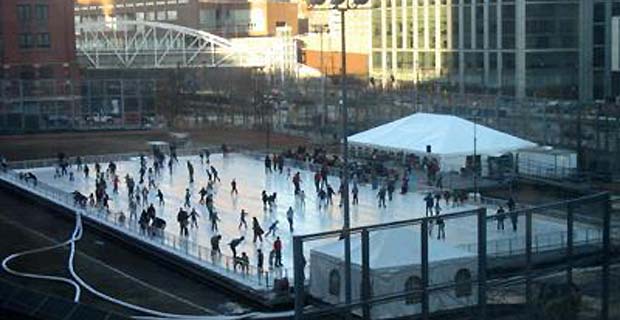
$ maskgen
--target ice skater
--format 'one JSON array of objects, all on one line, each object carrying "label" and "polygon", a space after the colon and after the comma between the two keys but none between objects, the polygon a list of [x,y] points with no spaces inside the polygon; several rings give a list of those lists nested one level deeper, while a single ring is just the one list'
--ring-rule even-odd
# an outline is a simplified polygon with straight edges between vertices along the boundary
[{"label": "ice skater", "polygon": [[358,194],[359,192],[357,184],[354,184],[352,190],[353,199],[352,202],[353,205],[357,205],[359,203]]},{"label": "ice skater", "polygon": [[438,227],[437,240],[444,239],[445,239],[445,222],[442,217],[437,217],[436,222],[436,223]]},{"label": "ice skater", "polygon": [[90,170],[87,164],[85,164],[83,170],[84,176],[87,180],[89,176],[89,172]]},{"label": "ice skater", "polygon": [[500,206],[496,212],[497,226],[497,230],[504,230],[504,224],[505,216],[506,218],[505,212],[502,206]]},{"label": "ice skater", "polygon": [[290,232],[292,233],[294,229],[293,228],[293,224],[294,212],[292,208],[293,207],[289,207],[286,214],[287,215],[287,219],[289,224]]},{"label": "ice skater", "polygon": [[270,173],[272,172],[271,165],[271,160],[269,156],[270,155],[266,155],[264,160],[265,172],[266,173]]},{"label": "ice skater", "polygon": [[191,211],[189,215],[189,216],[191,220],[191,227],[194,228],[194,227],[197,228],[199,227],[197,220],[200,216],[194,207]]},{"label": "ice skater", "polygon": [[231,182],[231,194],[233,194],[238,195],[237,184],[236,180],[234,178]]},{"label": "ice skater", "polygon": [[217,255],[221,255],[220,242],[222,238],[222,236],[218,234],[215,235],[210,238],[211,248],[211,253],[212,257],[215,257]]},{"label": "ice skater", "polygon": [[387,185],[387,190],[388,200],[391,201],[393,200],[393,194],[395,190],[395,183],[393,179],[389,179]]},{"label": "ice skater", "polygon": [[184,206],[189,208],[190,206],[191,208],[191,194],[189,188],[186,188],[185,199],[185,201]]},{"label": "ice skater", "polygon": [[264,231],[260,225],[256,217],[253,217],[253,231],[254,237],[253,242],[255,243],[258,238],[261,242],[263,242],[263,240],[262,236],[264,232]]},{"label": "ice skater", "polygon": [[265,237],[267,237],[270,235],[275,236],[275,234],[278,228],[278,224],[279,222],[280,221],[276,220],[269,226],[267,233],[266,232]]},{"label": "ice skater", "polygon": [[218,175],[218,172],[214,166],[210,166],[211,173],[213,176],[213,181],[221,182],[221,181]]},{"label": "ice skater", "polygon": [[204,186],[199,191],[200,198],[199,202],[200,204],[204,204],[205,202],[205,197],[208,193]]},{"label": "ice skater", "polygon": [[434,201],[433,197],[431,193],[427,193],[427,194],[424,199],[426,206],[425,216],[428,217],[428,216],[432,216],[433,212],[434,205]]},{"label": "ice skater", "polygon": [[274,242],[273,247],[275,254],[275,267],[281,267],[283,266],[282,261],[282,243],[280,239],[280,237],[277,237],[276,241]]},{"label": "ice skater", "polygon": [[188,213],[182,208],[180,208],[178,213],[177,216],[177,220],[179,224],[181,237],[182,236],[188,236],[188,223],[189,225],[188,217]]},{"label": "ice skater", "polygon": [[514,210],[512,210],[508,212],[510,213],[509,214],[512,226],[514,232],[517,232],[518,226],[518,212]]},{"label": "ice skater", "polygon": [[240,216],[238,228],[241,229],[242,225],[245,229],[247,229],[247,225],[246,218],[248,214],[243,208],[240,213]]},{"label": "ice skater", "polygon": [[194,182],[194,168],[190,161],[187,161],[187,166],[189,178],[189,182],[190,184]]},{"label": "ice skater", "polygon": [[239,237],[241,238],[236,238],[232,240],[229,242],[229,246],[233,254],[233,258],[237,256],[236,248],[244,241],[244,236]]},{"label": "ice skater", "polygon": [[211,223],[211,231],[218,231],[218,221],[220,221],[217,212],[213,209],[209,211],[209,219]]},{"label": "ice skater", "polygon": [[164,196],[162,191],[159,188],[157,191],[157,196],[159,200],[159,205],[162,206],[165,204]]},{"label": "ice skater", "polygon": [[[257,269],[260,274],[261,273],[264,271],[264,255],[261,249],[257,249]],[[261,275],[259,274],[259,278]]]},{"label": "ice skater", "polygon": [[377,194],[378,202],[378,207],[381,208],[381,207],[386,208],[386,192],[387,190],[385,186],[382,186]]}]

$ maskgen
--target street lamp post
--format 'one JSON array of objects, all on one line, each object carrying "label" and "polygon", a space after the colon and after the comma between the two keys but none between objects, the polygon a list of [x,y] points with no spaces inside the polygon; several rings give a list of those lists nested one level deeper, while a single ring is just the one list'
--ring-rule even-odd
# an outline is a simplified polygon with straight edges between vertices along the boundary
[{"label": "street lamp post", "polygon": [[[330,0],[331,7],[326,10],[337,10],[340,12],[341,52],[341,111],[342,140],[341,149],[343,162],[342,169],[342,182],[343,190],[342,194],[343,206],[343,214],[344,218],[342,235],[344,239],[345,272],[345,304],[348,306],[345,309],[345,319],[351,319],[350,306],[352,302],[351,258],[350,219],[349,194],[349,173],[348,150],[348,116],[347,93],[346,47],[345,20],[345,12],[358,6],[366,4],[368,0]],[[320,6],[324,4],[326,0],[310,0],[310,6]],[[353,5],[349,2],[352,1]]]}]

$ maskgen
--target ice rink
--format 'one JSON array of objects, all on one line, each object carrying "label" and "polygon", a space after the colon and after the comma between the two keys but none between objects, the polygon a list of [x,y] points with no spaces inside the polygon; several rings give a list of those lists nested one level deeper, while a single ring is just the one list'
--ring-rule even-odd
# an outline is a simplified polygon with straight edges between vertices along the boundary
[{"label": "ice rink", "polygon": [[[224,155],[212,154],[209,161],[219,172],[221,182],[216,183],[215,208],[219,215],[219,232],[223,237],[221,244],[223,254],[232,256],[227,244],[234,238],[245,236],[245,240],[237,250],[248,254],[251,264],[255,265],[256,250],[261,247],[265,255],[265,265],[275,237],[265,237],[263,242],[252,243],[251,217],[257,217],[266,233],[271,222],[279,221],[279,227],[276,233],[283,240],[283,261],[286,274],[292,277],[292,235],[340,229],[343,223],[343,215],[338,205],[339,195],[334,196],[334,204],[323,210],[318,210],[318,203],[313,181],[314,172],[285,166],[283,173],[266,173],[262,159],[258,156],[236,153]],[[176,220],[178,209],[183,206],[185,189],[189,188],[192,195],[192,205],[200,212],[199,227],[190,229],[189,239],[208,248],[210,239],[213,234],[205,206],[199,204],[199,190],[207,184],[206,165],[201,164],[199,156],[180,157],[170,176],[167,166],[155,180],[165,197],[165,204],[159,207],[155,189],[149,193],[149,201],[155,205],[157,216],[167,220],[166,232],[179,234],[179,226]],[[359,205],[351,205],[351,225],[358,226],[423,217],[425,213],[424,198],[426,191],[413,185],[409,193],[402,195],[396,192],[393,201],[388,201],[386,209],[378,209],[377,204],[377,190],[372,190],[370,185],[360,184],[359,189]],[[55,169],[50,167],[28,170],[35,173],[39,180],[69,192],[77,190],[87,195],[95,190],[94,165],[90,163],[90,178],[85,178],[82,172],[76,172],[75,164],[69,169],[75,173],[75,180],[70,182],[68,177],[54,178]],[[440,241],[468,250],[475,250],[476,234],[476,221],[474,217],[446,221],[446,240],[438,240],[432,237],[429,244],[432,251],[433,242]],[[524,246],[523,218],[519,219],[519,233],[512,232],[510,218],[506,218],[504,231],[496,230],[494,221],[488,224],[488,253],[512,250],[518,250]],[[117,173],[121,180],[119,194],[112,193],[112,183],[108,181],[108,193],[111,197],[110,208],[113,212],[122,211],[129,216],[127,191],[123,177],[129,173],[138,184],[140,163],[139,158],[117,162]],[[560,241],[560,236],[566,229],[564,225],[550,219],[536,219],[533,233],[543,241]],[[292,175],[299,170],[306,196],[304,205],[294,195]],[[277,192],[277,207],[273,210],[264,210],[261,198],[262,189],[270,193]],[[475,209],[476,205],[468,204],[458,207],[446,206],[442,199],[443,213]],[[241,208],[249,212],[247,219],[249,229],[238,227]],[[294,211],[294,231],[290,232],[286,216],[289,205]],[[191,162],[195,169],[195,183],[189,184],[187,161]],[[576,242],[590,236],[576,223]],[[340,186],[339,178],[331,176],[328,181],[336,191]],[[230,181],[236,179],[239,195],[232,195]],[[305,244],[305,253],[322,241]],[[488,206],[488,215],[494,215],[496,208]],[[107,167],[107,163],[101,163],[102,171]]]}]

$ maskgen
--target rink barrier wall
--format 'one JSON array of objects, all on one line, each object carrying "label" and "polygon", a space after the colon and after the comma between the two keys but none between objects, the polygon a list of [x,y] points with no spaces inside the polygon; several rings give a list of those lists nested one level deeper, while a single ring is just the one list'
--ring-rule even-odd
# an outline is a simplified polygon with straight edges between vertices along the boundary
[{"label": "rink barrier wall", "polygon": [[[213,259],[210,253],[210,249],[169,233],[159,236],[150,236],[146,234],[141,234],[137,223],[120,223],[118,219],[119,213],[106,213],[102,210],[94,208],[81,208],[74,205],[72,195],[69,193],[50,186],[40,181],[35,184],[23,181],[14,171],[0,172],[0,186],[15,192],[62,213],[67,214],[67,217],[74,217],[76,209],[80,212],[88,225],[110,237],[119,240],[133,248],[149,253],[153,257],[164,258],[155,260],[189,271],[194,276],[211,285],[215,284],[262,306],[271,308],[281,304],[286,304],[290,302],[288,297],[277,295],[271,291],[273,287],[271,281],[286,275],[286,270],[271,271],[260,274],[253,265],[245,272],[233,265],[232,258],[222,255],[215,257],[222,265],[218,266],[213,264],[209,265],[209,258]],[[222,273],[218,272],[213,268],[219,268]]]}]

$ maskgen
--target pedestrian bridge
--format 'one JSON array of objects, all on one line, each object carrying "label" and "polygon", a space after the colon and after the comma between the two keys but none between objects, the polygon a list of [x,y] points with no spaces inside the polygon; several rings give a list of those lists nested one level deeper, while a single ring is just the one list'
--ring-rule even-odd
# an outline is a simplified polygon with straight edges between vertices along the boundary
[{"label": "pedestrian bridge", "polygon": [[152,21],[119,20],[111,22],[105,21],[76,24],[76,44],[79,61],[91,69],[153,69],[215,67],[263,67],[272,65],[269,55],[258,51],[249,49],[239,44],[234,44],[229,40],[203,31],[172,24]]}]

